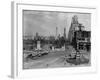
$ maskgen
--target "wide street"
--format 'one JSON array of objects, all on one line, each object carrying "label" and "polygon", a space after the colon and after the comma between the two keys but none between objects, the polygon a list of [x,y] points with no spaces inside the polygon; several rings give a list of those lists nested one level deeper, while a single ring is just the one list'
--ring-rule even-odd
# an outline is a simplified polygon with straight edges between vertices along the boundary
[{"label": "wide street", "polygon": [[[88,65],[90,64],[86,64],[76,65],[66,62],[66,56],[72,52],[73,51],[71,47],[68,47],[67,50],[63,51],[57,51],[51,52],[48,54],[40,57],[34,60],[29,59],[31,60],[28,61],[25,61],[24,59],[23,67],[24,69],[28,69],[41,68],[49,68],[54,67],[52,68],[57,67],[68,67],[79,66],[83,66]],[[87,53],[82,54],[88,58],[86,59],[90,59],[90,55],[91,54]],[[24,53],[24,57],[26,55],[28,55]],[[25,60],[25,57],[24,58]]]}]

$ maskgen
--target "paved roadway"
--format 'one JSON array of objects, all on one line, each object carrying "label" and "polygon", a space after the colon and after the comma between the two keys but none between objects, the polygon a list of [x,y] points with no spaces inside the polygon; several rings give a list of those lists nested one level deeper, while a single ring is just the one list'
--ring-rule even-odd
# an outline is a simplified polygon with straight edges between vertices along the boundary
[{"label": "paved roadway", "polygon": [[41,68],[45,68],[58,67],[65,67],[76,66],[69,63],[68,63],[64,60],[66,59],[65,56],[66,55],[70,53],[71,53],[72,49],[70,48],[69,50],[69,48],[65,51],[57,51],[47,54],[49,55],[44,55],[44,56],[37,58],[39,59],[33,60],[29,60],[28,62],[24,61],[24,66],[23,64],[24,69],[28,69]]}]

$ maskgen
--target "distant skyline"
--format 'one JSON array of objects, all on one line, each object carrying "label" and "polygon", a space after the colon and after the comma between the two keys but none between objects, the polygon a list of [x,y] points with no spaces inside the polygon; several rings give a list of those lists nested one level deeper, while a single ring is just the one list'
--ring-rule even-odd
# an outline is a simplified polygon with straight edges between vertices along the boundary
[{"label": "distant skyline", "polygon": [[35,36],[36,32],[38,32],[41,36],[45,36],[54,35],[55,37],[56,33],[56,27],[58,27],[58,33],[62,36],[64,32],[64,28],[66,28],[66,37],[68,37],[69,27],[70,29],[71,21],[73,16],[76,15],[78,16],[78,22],[82,24],[84,27],[85,25],[85,30],[90,31],[91,29],[91,14],[85,13],[86,14],[82,13],[73,13],[69,12],[71,13],[67,12],[69,13],[65,12],[58,12],[42,11],[26,10],[24,10],[23,13],[23,35],[26,36],[24,35],[31,36]]}]

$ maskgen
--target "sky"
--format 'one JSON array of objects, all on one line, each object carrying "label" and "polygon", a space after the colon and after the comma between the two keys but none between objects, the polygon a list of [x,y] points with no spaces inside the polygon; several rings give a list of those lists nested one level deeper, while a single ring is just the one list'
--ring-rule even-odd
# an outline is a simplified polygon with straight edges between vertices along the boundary
[{"label": "sky", "polygon": [[90,31],[91,27],[91,14],[87,13],[82,13],[66,12],[61,12],[43,11],[27,10],[23,10],[23,35],[26,36],[26,35],[29,36],[35,36],[36,32],[38,32],[41,36],[45,36],[54,35],[55,37],[56,33],[56,27],[58,27],[58,33],[62,36],[64,32],[64,28],[66,28],[66,37],[68,37],[68,34],[72,19],[73,16],[76,15],[77,15],[78,19],[78,22],[82,24],[85,28],[85,30]]}]

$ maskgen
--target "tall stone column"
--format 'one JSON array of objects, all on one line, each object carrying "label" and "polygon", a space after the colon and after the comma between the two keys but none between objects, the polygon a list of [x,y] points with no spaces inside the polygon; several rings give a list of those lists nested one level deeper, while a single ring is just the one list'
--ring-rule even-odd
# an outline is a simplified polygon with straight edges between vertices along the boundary
[{"label": "tall stone column", "polygon": [[37,49],[40,50],[41,50],[41,46],[40,41],[37,41]]}]

